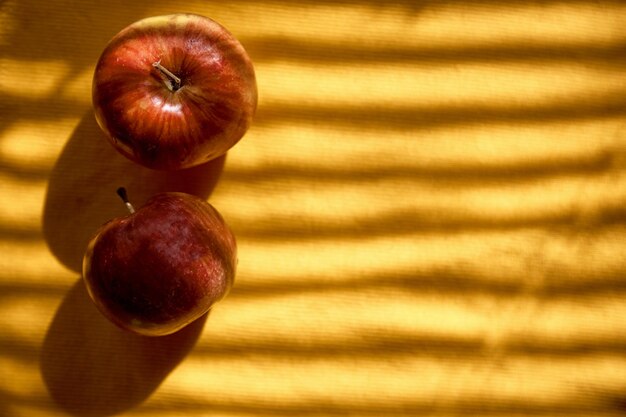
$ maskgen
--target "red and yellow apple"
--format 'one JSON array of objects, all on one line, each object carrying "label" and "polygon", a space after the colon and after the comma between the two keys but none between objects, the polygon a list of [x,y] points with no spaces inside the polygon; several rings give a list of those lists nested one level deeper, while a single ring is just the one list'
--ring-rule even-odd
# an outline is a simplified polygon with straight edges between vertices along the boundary
[{"label": "red and yellow apple", "polygon": [[142,19],[125,28],[112,38],[98,60],[93,77],[92,96],[96,119],[114,147],[131,160],[149,168],[165,170],[175,170],[195,166],[224,154],[242,138],[250,126],[257,107],[257,88],[255,74],[251,60],[242,45],[225,27],[206,17],[193,14],[176,14]]},{"label": "red and yellow apple", "polygon": [[234,281],[237,261],[237,249],[234,235],[217,210],[205,200],[190,194],[171,192],[157,194],[136,211],[126,198],[124,189],[120,188],[119,192],[130,211],[128,215],[116,218],[104,224],[90,241],[83,260],[83,279],[89,295],[102,314],[120,327],[142,335],[155,336],[170,334],[179,330],[202,316],[217,302],[226,296]]}]

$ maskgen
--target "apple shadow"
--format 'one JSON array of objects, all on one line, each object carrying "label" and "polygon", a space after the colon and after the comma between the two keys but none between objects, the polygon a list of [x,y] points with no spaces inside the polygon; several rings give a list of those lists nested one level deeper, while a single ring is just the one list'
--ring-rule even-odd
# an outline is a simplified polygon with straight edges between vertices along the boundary
[{"label": "apple shadow", "polygon": [[196,195],[206,200],[217,184],[225,163],[225,155],[198,166],[178,171],[159,171],[145,168],[129,160],[117,152],[110,144],[96,122],[92,111],[88,111],[83,116],[61,153],[50,175],[42,216],[42,227],[45,239],[52,253],[67,267],[77,272],[81,271],[82,258],[89,240],[101,225],[116,217],[127,214],[126,209],[116,194],[117,187],[123,186],[127,189],[129,198],[135,207],[141,206],[152,196],[160,192],[177,191]]},{"label": "apple shadow", "polygon": [[51,396],[62,409],[72,415],[84,417],[99,417],[113,415],[138,405],[150,396],[168,375],[186,356],[195,344],[203,329],[208,313],[176,333],[159,337],[140,336],[118,328],[101,315],[89,298],[82,280],[78,280],[67,294],[54,317],[43,342],[40,360],[41,374]]}]

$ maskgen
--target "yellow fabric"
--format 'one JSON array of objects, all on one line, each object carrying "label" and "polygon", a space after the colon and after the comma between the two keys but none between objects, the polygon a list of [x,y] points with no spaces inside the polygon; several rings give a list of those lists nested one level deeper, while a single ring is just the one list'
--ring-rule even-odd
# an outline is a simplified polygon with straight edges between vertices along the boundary
[{"label": "yellow fabric", "polygon": [[[275,2],[0,0],[0,417],[89,416],[403,416],[620,415],[626,412],[626,59],[626,4],[618,1],[369,1]],[[125,26],[143,17],[182,11],[201,13],[220,21],[240,39],[256,64],[260,99],[255,125],[227,158],[184,174],[163,174],[142,170],[122,158],[103,140],[91,114],[90,93],[93,66],[108,39]],[[105,321],[90,303],[80,281],[80,264],[85,242],[98,225],[125,212],[114,191],[118,185],[126,185],[136,206],[155,191],[177,189],[206,195],[232,226],[239,241],[239,269],[234,290],[206,318],[173,336],[148,340],[122,332]]]}]

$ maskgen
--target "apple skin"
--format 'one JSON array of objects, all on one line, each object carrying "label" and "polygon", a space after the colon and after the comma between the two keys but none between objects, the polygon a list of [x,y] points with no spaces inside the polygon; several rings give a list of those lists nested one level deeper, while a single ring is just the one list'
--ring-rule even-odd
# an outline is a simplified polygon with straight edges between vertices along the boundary
[{"label": "apple skin", "polygon": [[[111,143],[119,152],[135,162],[149,168],[163,170],[176,170],[195,166],[224,154],[242,138],[251,124],[256,110],[258,92],[253,64],[240,42],[222,25],[206,17],[193,14],[174,14],[146,18],[129,25],[112,38],[103,51],[95,68],[92,85],[92,99],[96,119]],[[171,77],[156,67],[157,63],[180,79],[179,88]]]},{"label": "apple skin", "polygon": [[168,192],[156,195],[134,213],[114,219],[103,225],[89,243],[83,261],[83,279],[90,297],[103,315],[123,329],[147,336],[159,336],[174,333],[205,314],[213,304],[225,297],[233,284],[236,271],[237,250],[235,237],[217,210],[206,201],[189,194],[173,192]]}]

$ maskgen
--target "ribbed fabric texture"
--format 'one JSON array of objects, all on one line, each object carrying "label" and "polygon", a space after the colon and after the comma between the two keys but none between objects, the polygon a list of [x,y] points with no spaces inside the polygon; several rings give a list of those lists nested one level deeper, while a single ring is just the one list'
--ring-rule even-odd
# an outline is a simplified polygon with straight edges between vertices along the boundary
[{"label": "ribbed fabric texture", "polygon": [[[619,1],[322,1],[318,2],[76,1],[0,0],[0,417],[105,416],[160,417],[327,416],[614,416],[626,414],[626,7]],[[91,109],[91,78],[96,60],[111,36],[139,18],[182,11],[200,13],[220,22],[239,38],[255,63],[260,101],[253,127],[226,157],[189,172],[166,174],[138,168],[115,152],[101,135]],[[200,193],[219,209],[238,237],[239,262],[235,288],[207,317],[173,336],[145,339],[117,330],[95,310],[81,283],[81,260],[87,241],[101,223],[126,212],[114,191],[124,184],[135,207],[160,190]]]}]

